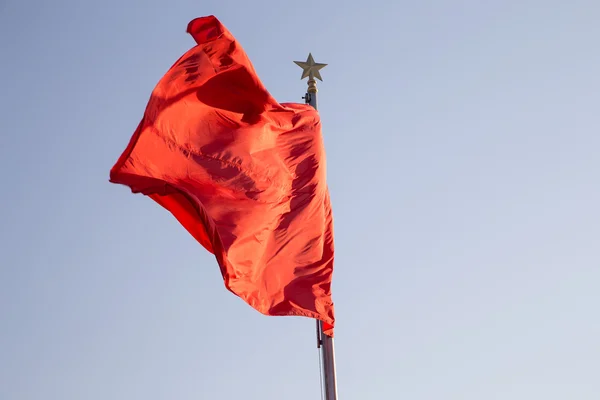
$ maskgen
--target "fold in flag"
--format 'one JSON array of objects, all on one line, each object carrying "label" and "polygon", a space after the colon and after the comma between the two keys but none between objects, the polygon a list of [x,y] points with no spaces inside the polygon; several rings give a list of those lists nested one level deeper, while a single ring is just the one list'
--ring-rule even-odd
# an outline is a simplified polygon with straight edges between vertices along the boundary
[{"label": "fold in flag", "polygon": [[290,315],[314,318],[325,322],[325,334],[333,336],[334,310],[330,289],[333,269],[334,249],[332,214],[326,179],[325,155],[318,112],[309,105],[277,102],[263,86],[246,54],[229,31],[213,16],[197,18],[189,23],[187,31],[197,43],[172,66],[153,90],[142,119],[128,146],[110,172],[110,182],[129,186],[133,192],[147,195],[170,212],[202,246],[215,255],[227,288],[262,314],[279,316]]}]

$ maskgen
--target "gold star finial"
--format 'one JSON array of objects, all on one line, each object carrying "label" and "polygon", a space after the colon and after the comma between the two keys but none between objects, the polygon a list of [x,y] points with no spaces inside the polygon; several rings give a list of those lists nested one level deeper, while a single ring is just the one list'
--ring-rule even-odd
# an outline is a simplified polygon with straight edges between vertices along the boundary
[{"label": "gold star finial", "polygon": [[328,64],[315,63],[315,62],[311,53],[309,53],[308,57],[306,62],[298,61],[294,61],[294,63],[301,67],[303,71],[301,78],[302,79],[309,77],[309,80],[316,78],[322,81],[322,78],[319,71]]}]

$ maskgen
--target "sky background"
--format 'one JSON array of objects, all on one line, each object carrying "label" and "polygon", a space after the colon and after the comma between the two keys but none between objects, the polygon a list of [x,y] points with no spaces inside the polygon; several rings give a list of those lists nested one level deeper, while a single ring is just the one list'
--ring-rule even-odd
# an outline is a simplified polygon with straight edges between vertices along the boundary
[{"label": "sky background", "polygon": [[319,93],[335,222],[336,254],[333,294],[336,305],[336,356],[340,399],[481,400],[600,399],[600,187],[597,180],[600,169],[600,4],[597,0],[315,1],[0,0],[0,343],[0,400],[319,399],[319,372],[314,322],[304,318],[262,316],[225,289],[215,260],[165,210],[147,198],[108,182],[109,172],[137,126],[155,83],[194,42],[184,31],[190,19],[214,13],[243,45],[264,84],[279,101],[302,101],[306,84],[293,60],[305,60],[309,50],[325,67]]}]

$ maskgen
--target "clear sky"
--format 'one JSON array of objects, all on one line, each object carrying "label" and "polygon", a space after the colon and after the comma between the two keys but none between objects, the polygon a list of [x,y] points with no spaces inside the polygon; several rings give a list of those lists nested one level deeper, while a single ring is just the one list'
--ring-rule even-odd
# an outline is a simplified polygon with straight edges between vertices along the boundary
[{"label": "clear sky", "polygon": [[225,289],[215,260],[163,209],[145,197],[108,182],[108,174],[139,122],[152,88],[175,60],[194,43],[184,30],[191,19],[213,13],[228,27],[248,53],[265,85],[279,101],[300,101],[306,87],[293,60],[305,60],[308,53],[329,66],[322,71],[319,98],[328,157],[328,175],[334,211],[337,250],[333,289],[337,317],[336,340],[339,391],[341,400],[389,399],[442,400],[600,399],[600,188],[597,181],[600,168],[600,4],[597,0],[319,1],[0,0],[0,165],[2,173],[0,220],[0,400],[215,399],[319,400],[319,376],[314,321],[302,318],[262,316]]}]

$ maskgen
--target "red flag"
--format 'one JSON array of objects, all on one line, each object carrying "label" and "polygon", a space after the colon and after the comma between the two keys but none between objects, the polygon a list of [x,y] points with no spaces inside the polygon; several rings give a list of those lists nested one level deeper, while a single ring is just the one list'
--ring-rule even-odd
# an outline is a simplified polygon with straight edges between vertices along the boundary
[{"label": "red flag", "polygon": [[324,151],[319,114],[312,107],[302,104],[279,104],[267,91],[260,81],[246,54],[229,31],[213,16],[191,20],[187,30],[198,43],[174,64],[155,87],[142,119],[129,144],[110,173],[110,182],[129,186],[134,193],[143,193],[167,209],[200,244],[215,255],[227,288],[263,314],[306,316],[324,321],[329,335],[333,336],[334,308],[330,291],[334,254],[332,215],[326,179]]}]

